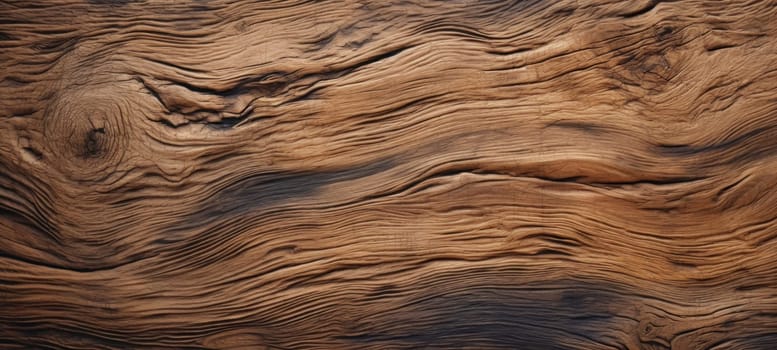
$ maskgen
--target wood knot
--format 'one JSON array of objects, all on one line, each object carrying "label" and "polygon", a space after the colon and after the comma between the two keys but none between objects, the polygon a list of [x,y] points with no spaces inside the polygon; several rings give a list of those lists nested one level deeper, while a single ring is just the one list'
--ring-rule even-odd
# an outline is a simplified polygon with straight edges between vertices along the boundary
[{"label": "wood knot", "polygon": [[645,47],[637,51],[626,54],[617,61],[617,66],[614,73],[614,77],[623,82],[633,85],[639,86],[648,91],[657,92],[663,90],[666,86],[677,73],[675,68],[661,49],[652,47]]},{"label": "wood knot", "polygon": [[641,332],[641,336],[646,337],[650,337],[652,336],[655,329],[653,325],[649,323],[645,323],[647,324],[642,325]]},{"label": "wood knot", "polygon": [[116,165],[123,158],[127,142],[126,129],[120,102],[105,94],[83,93],[74,93],[59,97],[47,108],[44,121],[44,132],[50,149],[55,156],[51,164],[65,175],[74,180],[87,180],[96,178],[107,169]]},{"label": "wood knot", "polygon": [[659,41],[664,41],[670,38],[674,32],[674,28],[671,26],[662,26],[656,29],[656,39]]},{"label": "wood knot", "polygon": [[674,328],[669,319],[660,316],[653,313],[645,313],[637,327],[636,332],[641,343],[644,344],[650,344],[650,348],[670,348],[671,340],[673,336]]},{"label": "wood knot", "polygon": [[86,133],[86,138],[84,144],[84,151],[83,158],[95,157],[99,157],[104,147],[106,137],[105,136],[105,130],[104,126],[99,128],[94,128],[90,130]]}]

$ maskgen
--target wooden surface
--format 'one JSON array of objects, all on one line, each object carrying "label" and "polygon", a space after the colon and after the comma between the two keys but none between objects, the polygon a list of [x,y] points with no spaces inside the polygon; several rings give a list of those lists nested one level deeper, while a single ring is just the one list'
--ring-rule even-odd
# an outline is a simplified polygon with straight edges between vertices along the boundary
[{"label": "wooden surface", "polygon": [[0,2],[0,348],[19,349],[420,349],[776,349],[777,339],[777,4],[773,1],[332,1],[328,2],[36,0]]}]

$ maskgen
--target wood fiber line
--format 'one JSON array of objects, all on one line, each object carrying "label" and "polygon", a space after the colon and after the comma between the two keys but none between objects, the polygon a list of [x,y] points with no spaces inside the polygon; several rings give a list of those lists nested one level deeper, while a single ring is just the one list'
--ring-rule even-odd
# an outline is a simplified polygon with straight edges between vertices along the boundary
[{"label": "wood fiber line", "polygon": [[777,16],[775,1],[606,1],[602,0],[434,1],[281,1],[27,0],[0,2],[0,349],[451,349],[774,349],[777,343]]}]

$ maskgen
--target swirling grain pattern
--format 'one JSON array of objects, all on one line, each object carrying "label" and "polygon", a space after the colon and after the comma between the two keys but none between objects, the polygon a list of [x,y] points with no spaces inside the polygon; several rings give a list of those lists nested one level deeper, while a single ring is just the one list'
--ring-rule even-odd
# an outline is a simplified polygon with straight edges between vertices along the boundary
[{"label": "swirling grain pattern", "polygon": [[0,347],[11,349],[451,349],[777,349],[777,16],[776,1],[611,1],[603,0],[431,1],[21,0],[0,2]]}]

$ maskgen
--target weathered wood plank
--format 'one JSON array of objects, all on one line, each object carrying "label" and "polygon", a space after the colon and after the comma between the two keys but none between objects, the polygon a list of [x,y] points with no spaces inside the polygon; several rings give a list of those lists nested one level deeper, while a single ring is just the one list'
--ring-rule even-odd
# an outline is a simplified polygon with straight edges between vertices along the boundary
[{"label": "weathered wood plank", "polygon": [[329,1],[56,1],[0,2],[0,348],[410,349],[415,348],[631,349],[772,349],[777,342],[777,91],[777,4],[773,1]]}]

